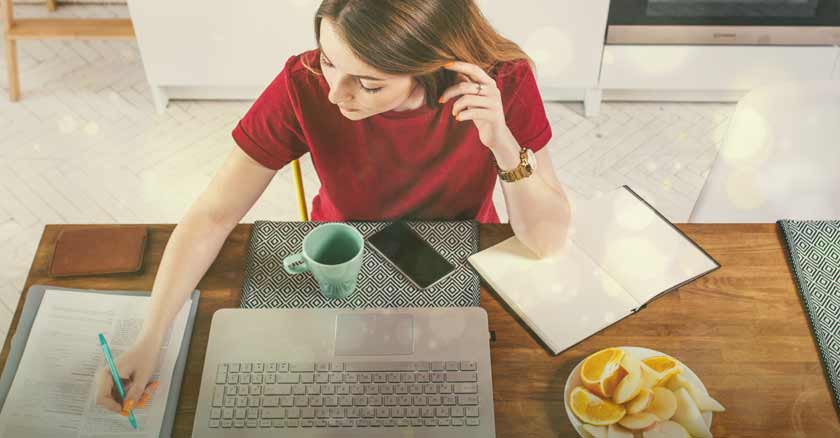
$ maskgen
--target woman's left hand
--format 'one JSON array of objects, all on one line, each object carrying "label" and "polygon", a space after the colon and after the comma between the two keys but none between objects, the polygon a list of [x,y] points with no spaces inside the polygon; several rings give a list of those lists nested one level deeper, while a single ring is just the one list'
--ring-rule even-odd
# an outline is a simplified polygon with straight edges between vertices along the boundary
[{"label": "woman's left hand", "polygon": [[453,61],[443,67],[463,74],[470,81],[462,81],[445,90],[438,102],[443,103],[458,96],[462,96],[455,101],[453,108],[453,115],[458,121],[472,120],[477,128],[481,142],[494,152],[503,147],[514,138],[507,125],[504,114],[501,96],[494,79],[478,66],[467,62]]}]

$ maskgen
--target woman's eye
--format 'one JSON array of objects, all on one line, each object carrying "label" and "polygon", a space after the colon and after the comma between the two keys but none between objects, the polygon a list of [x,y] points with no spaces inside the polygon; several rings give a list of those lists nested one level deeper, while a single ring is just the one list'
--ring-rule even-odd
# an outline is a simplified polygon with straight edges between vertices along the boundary
[{"label": "woman's eye", "polygon": [[[363,85],[362,84],[360,80],[359,84],[362,89],[366,92],[372,94],[374,94],[378,92],[382,89],[382,87],[378,88],[368,88]],[[321,57],[321,62],[324,66],[331,67],[333,66],[325,59],[326,58]]]},{"label": "woman's eye", "polygon": [[375,89],[364,87],[360,82],[360,85],[365,92],[372,94],[379,92],[382,88],[375,88]]}]

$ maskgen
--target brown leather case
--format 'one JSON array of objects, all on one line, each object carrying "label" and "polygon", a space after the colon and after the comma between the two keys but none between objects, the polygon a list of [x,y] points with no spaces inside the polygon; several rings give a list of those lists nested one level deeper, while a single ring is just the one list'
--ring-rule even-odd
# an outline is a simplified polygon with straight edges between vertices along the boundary
[{"label": "brown leather case", "polygon": [[147,226],[122,226],[120,227],[88,227],[62,230],[58,235],[49,269],[49,275],[55,277],[137,272],[141,267],[147,239]]}]

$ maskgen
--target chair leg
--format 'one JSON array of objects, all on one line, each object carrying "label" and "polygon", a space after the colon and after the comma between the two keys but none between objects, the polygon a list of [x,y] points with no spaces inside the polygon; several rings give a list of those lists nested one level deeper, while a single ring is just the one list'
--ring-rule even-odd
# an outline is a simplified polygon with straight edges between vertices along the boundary
[{"label": "chair leg", "polygon": [[7,75],[9,91],[9,97],[10,101],[15,102],[19,100],[20,96],[20,90],[19,77],[18,62],[16,41],[11,39],[5,38],[5,47],[7,70]]},{"label": "chair leg", "polygon": [[56,10],[56,0],[47,0],[48,11],[53,12]]},{"label": "chair leg", "polygon": [[298,205],[301,216],[301,220],[305,222],[309,220],[308,215],[306,202],[303,183],[300,165],[298,160],[294,160],[292,163],[293,169],[294,179],[297,195]]}]

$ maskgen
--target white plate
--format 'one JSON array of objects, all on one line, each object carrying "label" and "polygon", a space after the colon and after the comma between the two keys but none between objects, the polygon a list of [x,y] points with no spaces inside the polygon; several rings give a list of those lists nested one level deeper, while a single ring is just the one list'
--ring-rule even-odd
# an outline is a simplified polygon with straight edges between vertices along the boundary
[{"label": "white plate", "polygon": [[[577,386],[584,386],[580,377],[580,367],[583,361],[582,359],[575,367],[567,379],[564,394],[564,404],[567,415],[574,428],[581,437],[584,437],[581,431],[582,423],[571,410],[568,404],[570,392]],[[664,356],[673,357],[664,353],[654,350],[642,347],[635,347],[623,346],[618,348],[633,355],[640,360],[650,357],[657,356]],[[682,364],[684,370],[681,374],[682,377],[700,387],[705,391],[708,392],[702,382],[694,372],[678,359],[674,358],[678,362]],[[702,412],[705,421],[708,427],[711,428],[712,416],[712,412]]]}]

